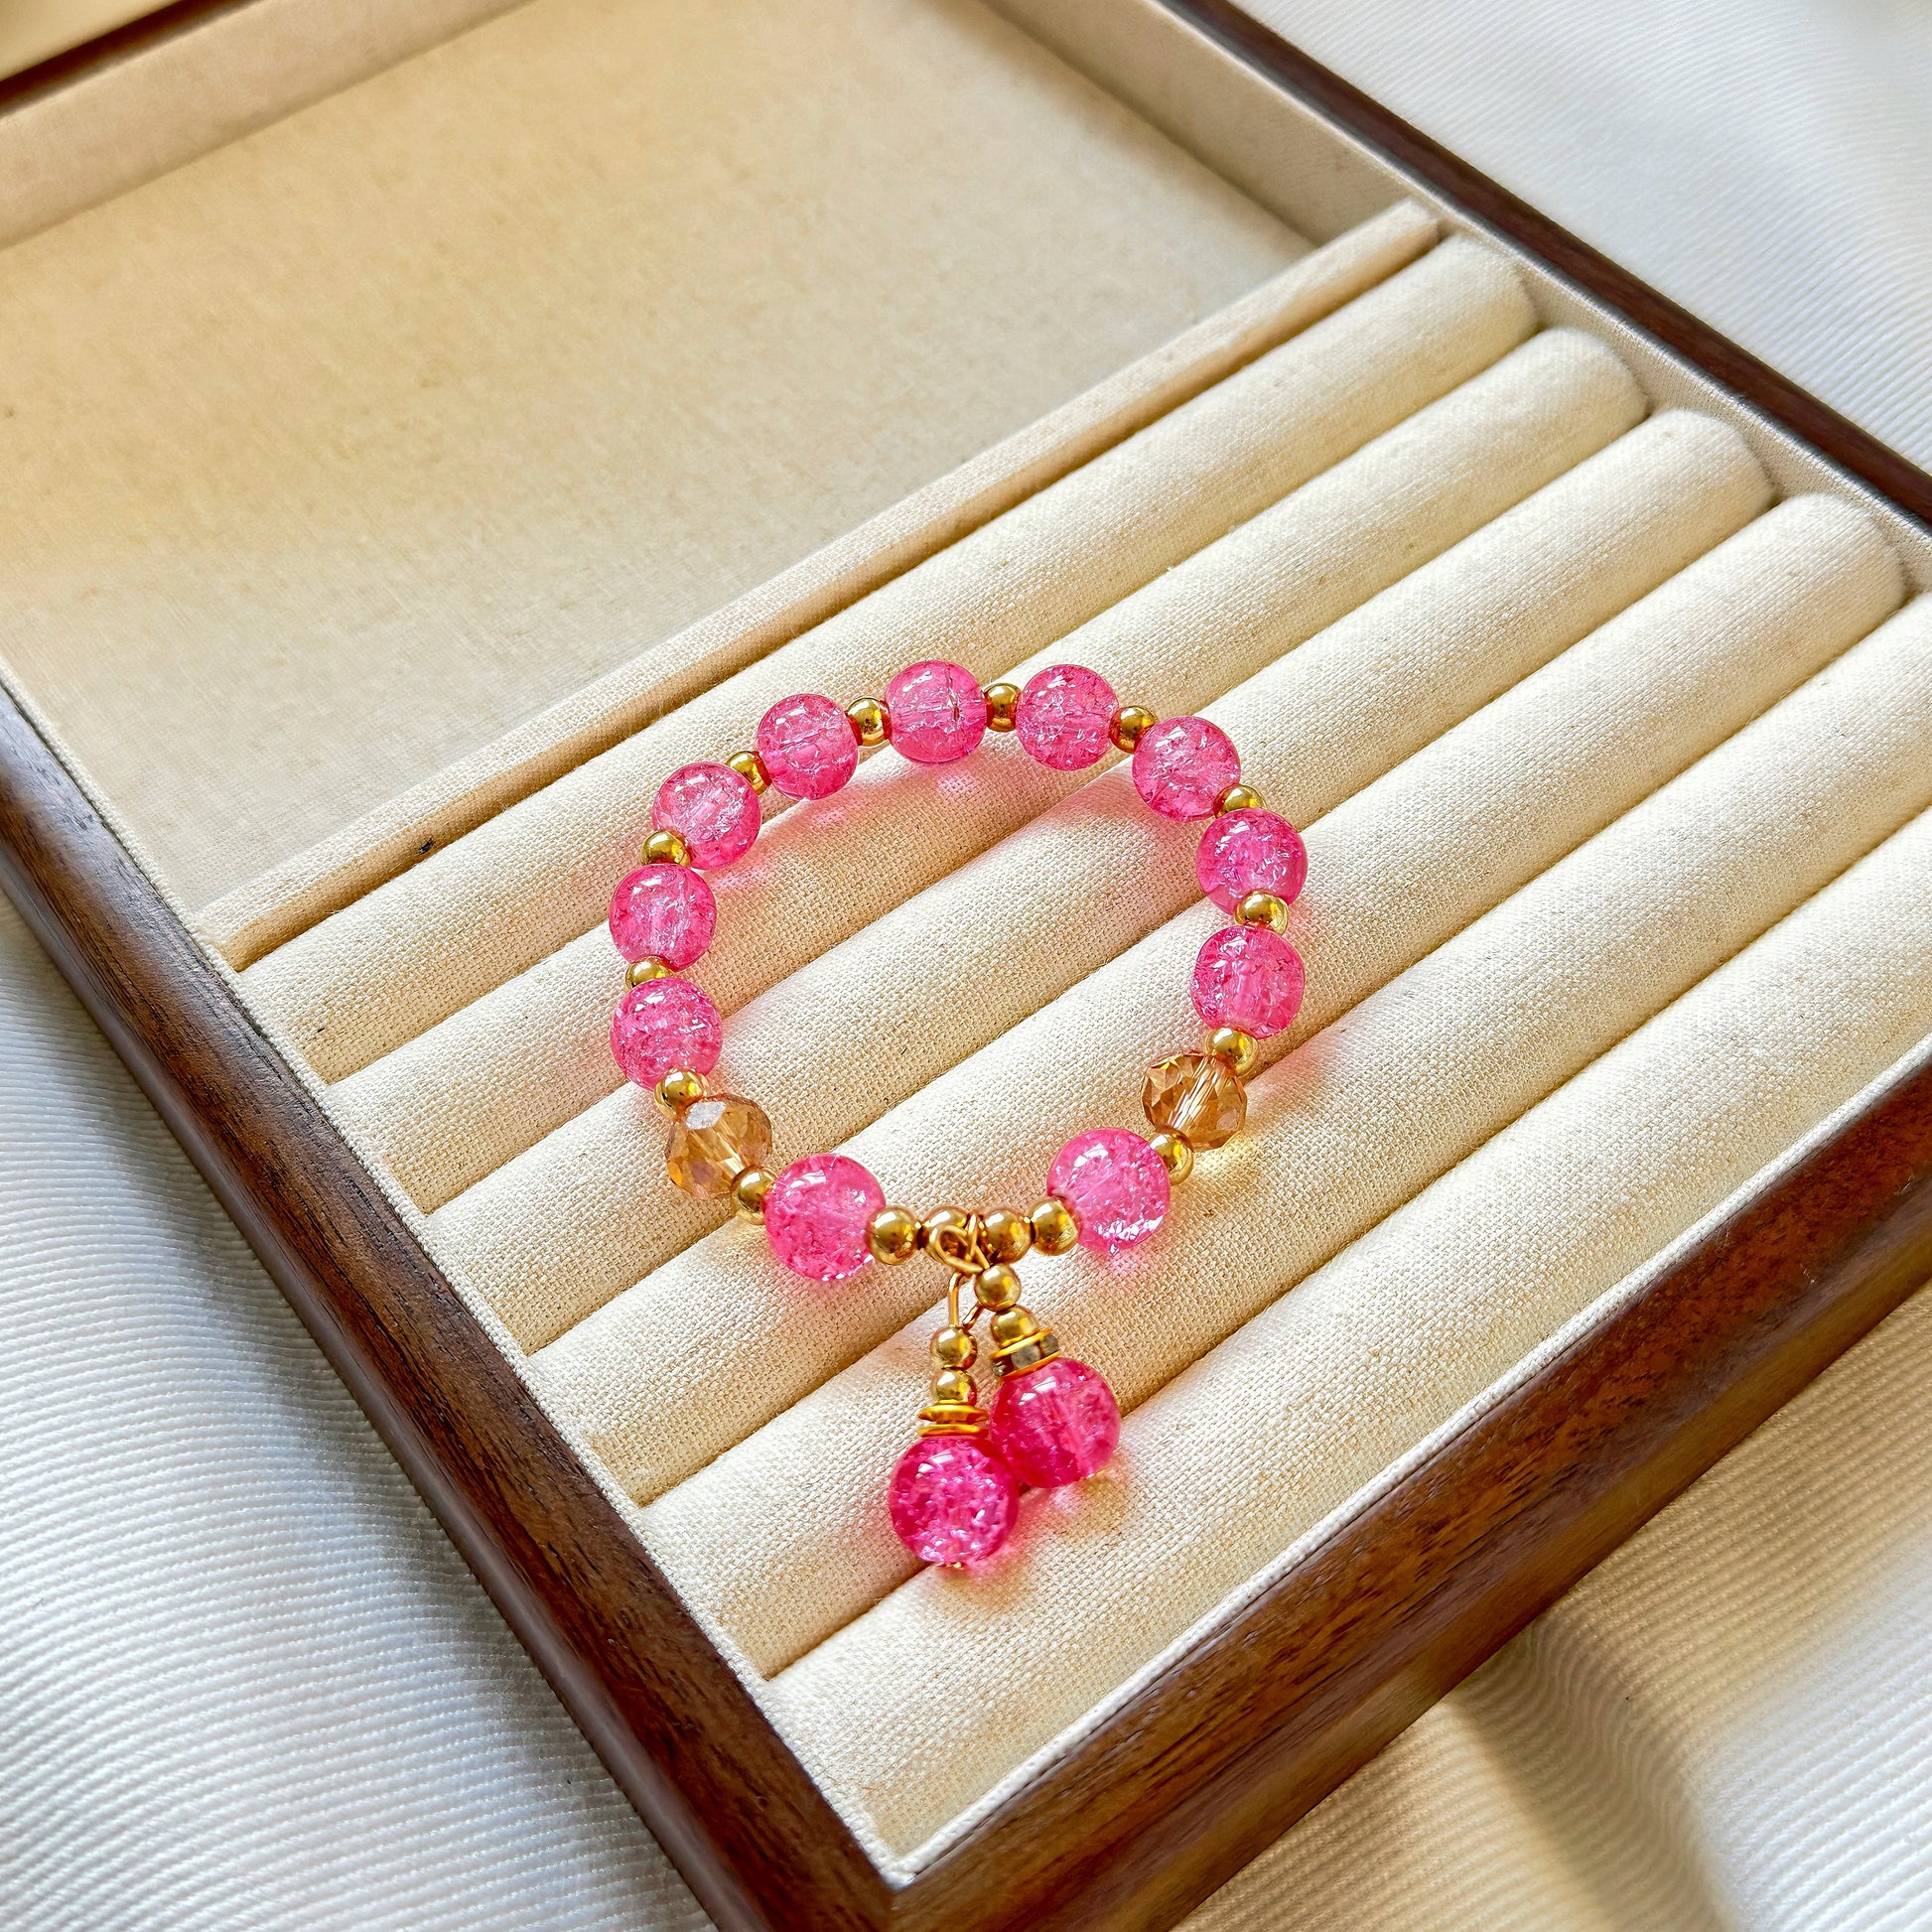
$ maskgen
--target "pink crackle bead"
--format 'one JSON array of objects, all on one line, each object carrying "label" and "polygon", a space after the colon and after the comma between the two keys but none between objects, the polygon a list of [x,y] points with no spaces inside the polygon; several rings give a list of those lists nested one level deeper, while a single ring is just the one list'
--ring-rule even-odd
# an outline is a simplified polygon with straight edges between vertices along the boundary
[{"label": "pink crackle bead", "polygon": [[1084,667],[1055,665],[1036,673],[1024,687],[1015,712],[1015,731],[1027,753],[1041,764],[1060,771],[1084,768],[1098,761],[1109,750],[1111,721],[1117,706],[1113,688],[1098,674]]},{"label": "pink crackle bead", "polygon": [[626,1080],[651,1089],[668,1073],[679,1068],[705,1074],[715,1066],[722,1046],[722,1025],[717,1007],[701,989],[677,977],[661,977],[628,990],[619,1004],[612,1023],[611,1041],[614,1057]]},{"label": "pink crackle bead", "polygon": [[714,935],[717,910],[713,894],[704,880],[688,867],[654,862],[628,874],[614,892],[609,918],[611,935],[623,958],[632,962],[656,956],[675,969],[691,965],[706,952]]},{"label": "pink crackle bead", "polygon": [[758,798],[747,779],[727,765],[698,761],[675,770],[661,785],[652,808],[651,821],[654,829],[676,831],[685,841],[692,865],[709,870],[726,866],[750,849],[759,831],[760,813]]},{"label": "pink crackle bead", "polygon": [[886,1203],[880,1183],[860,1163],[836,1154],[818,1154],[793,1162],[770,1183],[763,1202],[763,1222],[771,1248],[784,1266],[809,1279],[827,1283],[845,1280],[858,1273],[871,1258],[867,1223]]},{"label": "pink crackle bead", "polygon": [[1049,1170],[1047,1192],[1064,1202],[1080,1225],[1079,1244],[1100,1253],[1110,1253],[1144,1240],[1161,1226],[1170,1205],[1171,1189],[1168,1172],[1158,1153],[1142,1138],[1125,1130],[1101,1128],[1078,1135],[1062,1147]]},{"label": "pink crackle bead", "polygon": [[1041,1488],[1061,1486],[1084,1479],[1105,1465],[1117,1446],[1122,1422],[1116,1401],[1103,1376],[1083,1362],[1059,1356],[1035,1369],[1008,1378],[1000,1384],[991,1409],[989,1436],[999,1456],[1025,1484]]},{"label": "pink crackle bead", "polygon": [[1304,964],[1293,946],[1267,927],[1228,926],[1212,933],[1199,950],[1192,978],[1192,1000],[1198,1014],[1209,1027],[1233,1027],[1263,1039],[1290,1027],[1301,1007],[1305,985]]},{"label": "pink crackle bead", "polygon": [[1196,874],[1203,893],[1223,910],[1232,913],[1243,897],[1252,892],[1267,892],[1289,903],[1297,897],[1307,878],[1306,848],[1297,830],[1276,812],[1245,807],[1219,815],[1203,831],[1196,855]]},{"label": "pink crackle bead", "polygon": [[894,677],[887,688],[886,701],[891,721],[892,743],[905,758],[920,763],[941,763],[964,758],[977,748],[986,731],[988,713],[984,695],[971,673],[959,665],[941,660],[925,660],[908,666]]},{"label": "pink crackle bead", "polygon": [[1182,821],[1209,816],[1222,793],[1240,779],[1240,759],[1232,743],[1218,727],[1201,717],[1181,717],[1159,722],[1141,737],[1132,760],[1133,783],[1146,803],[1156,812]]},{"label": "pink crackle bead", "polygon": [[799,799],[818,799],[837,791],[850,779],[857,765],[858,747],[849,718],[841,707],[822,695],[802,694],[783,699],[766,711],[755,734],[755,749],[765,767],[771,784],[785,795]]},{"label": "pink crackle bead", "polygon": [[995,1554],[1008,1540],[1016,1519],[1020,1485],[1014,1473],[977,1436],[937,1435],[918,1440],[903,1452],[892,1477],[888,1501],[893,1526],[903,1544],[922,1562],[937,1565],[979,1562]]}]

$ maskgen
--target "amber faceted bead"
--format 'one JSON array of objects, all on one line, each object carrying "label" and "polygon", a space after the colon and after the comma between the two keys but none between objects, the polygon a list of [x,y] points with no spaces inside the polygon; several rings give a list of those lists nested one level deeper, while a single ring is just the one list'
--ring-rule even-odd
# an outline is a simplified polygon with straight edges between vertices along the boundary
[{"label": "amber faceted bead", "polygon": [[1143,1102],[1148,1120],[1157,1128],[1180,1134],[1195,1150],[1219,1148],[1240,1130],[1245,1121],[1247,1098],[1243,1085],[1222,1061],[1208,1055],[1191,1053],[1173,1056],[1150,1068],[1144,1085]]},{"label": "amber faceted bead", "polygon": [[725,1094],[704,1097],[684,1107],[670,1130],[666,1150],[666,1168],[674,1184],[700,1199],[723,1199],[730,1195],[739,1176],[750,1170],[764,1169],[772,1151],[771,1125],[762,1108],[741,1097]]}]

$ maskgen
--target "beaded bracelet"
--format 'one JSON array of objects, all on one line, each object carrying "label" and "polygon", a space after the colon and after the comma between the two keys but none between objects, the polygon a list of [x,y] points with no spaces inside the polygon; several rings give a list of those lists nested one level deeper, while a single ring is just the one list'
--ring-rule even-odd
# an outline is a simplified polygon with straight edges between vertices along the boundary
[{"label": "beaded bracelet", "polygon": [[[1058,1341],[1021,1302],[1017,1264],[1027,1253],[1118,1252],[1154,1234],[1199,1151],[1221,1147],[1243,1126],[1258,1042],[1291,1025],[1303,999],[1304,964],[1282,935],[1308,866],[1301,836],[1241,781],[1238,756],[1223,731],[1198,716],[1160,721],[1140,706],[1117,707],[1113,689],[1091,669],[1053,665],[1025,684],[980,686],[963,666],[929,659],[898,672],[881,699],[841,706],[818,694],[785,698],[763,715],[751,752],[679,768],[658,789],[640,866],[618,885],[609,927],[630,970],[611,1031],[617,1065],[671,1118],[666,1169],[678,1187],[761,1221],[778,1261],[816,1283],[847,1281],[872,1261],[897,1265],[925,1252],[948,1270],[947,1318],[929,1345],[933,1374],[916,1441],[901,1454],[888,1488],[890,1514],[897,1535],[921,1562],[964,1565],[991,1557],[1011,1536],[1022,1486],[1058,1487],[1095,1473],[1111,1456],[1121,1429],[1117,1401],[1098,1371],[1060,1353]],[[1045,1197],[1030,1212],[942,1207],[922,1218],[887,1202],[879,1182],[860,1163],[840,1154],[811,1154],[772,1173],[770,1121],[754,1101],[705,1089],[723,1043],[719,1009],[679,972],[703,956],[715,931],[715,898],[699,872],[728,866],[755,843],[767,785],[800,801],[830,796],[852,777],[861,749],[891,745],[917,764],[943,764],[970,755],[988,731],[1015,734],[1034,759],[1058,771],[1087,768],[1114,748],[1132,755],[1132,782],[1152,810],[1174,821],[1209,820],[1194,859],[1201,891],[1235,920],[1204,941],[1192,972],[1192,1004],[1208,1030],[1200,1049],[1165,1058],[1148,1071],[1142,1096],[1152,1138],[1106,1127],[1075,1135],[1050,1164]],[[984,1409],[973,1374],[984,1313],[997,1388]]]}]

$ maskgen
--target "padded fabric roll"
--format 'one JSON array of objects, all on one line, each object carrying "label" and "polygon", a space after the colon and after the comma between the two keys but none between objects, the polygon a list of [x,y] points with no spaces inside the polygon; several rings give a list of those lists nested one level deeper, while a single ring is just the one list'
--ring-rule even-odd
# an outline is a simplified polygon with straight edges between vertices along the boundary
[{"label": "padded fabric roll", "polygon": [[[1282,660],[1227,720],[1249,750],[1248,771],[1292,818],[1307,823],[1730,532],[1767,499],[1768,485],[1738,437],[1712,420],[1675,412],[1645,426]],[[1120,770],[1101,779],[754,1001],[732,1018],[719,1083],[757,1091],[794,1148],[835,1145],[1193,900],[1194,877]],[[623,1088],[436,1216],[431,1231],[441,1260],[490,1299],[528,1347],[539,1345],[726,1217],[662,1184],[661,1129],[642,1093]],[[854,1064],[853,1034],[870,1042]]]},{"label": "padded fabric roll", "polygon": [[[1024,1505],[1019,1558],[978,1577],[926,1572],[781,1676],[768,1692],[779,1722],[899,1852],[913,1848],[1237,1592],[1245,1593],[1294,1543],[1872,1079],[1932,1030],[1932,817],[1923,815],[1150,1399],[1128,1419],[1112,1476]],[[931,1659],[975,1691],[931,1724]],[[1932,656],[1931,603],[1915,624],[1922,654]]]},{"label": "padded fabric roll", "polygon": [[1071,475],[722,684],[507,810],[246,969],[247,994],[326,1080],[348,1075],[589,929],[635,845],[657,782],[673,767],[747,744],[760,714],[781,695],[822,685],[853,693],[874,689],[910,656],[948,655],[987,676],[1046,645],[1495,360],[1535,329],[1527,297],[1504,261],[1476,244],[1455,238]]},{"label": "padded fabric roll", "polygon": [[[1036,656],[1001,669],[1020,683],[1050,659],[1069,656],[1176,714],[1204,703],[1599,448],[1642,416],[1643,398],[1620,361],[1577,331],[1546,333]],[[1051,771],[996,739],[967,773],[936,774],[893,755],[875,759],[836,797],[772,821],[754,855],[716,876],[720,936],[693,974],[728,1014],[846,935],[912,897],[1083,783],[1082,774]],[[621,962],[602,926],[339,1086],[336,1102],[360,1124],[420,1203],[438,1205],[621,1084],[607,1046],[610,1013],[622,989]],[[634,1263],[611,1293],[641,1271]]]},{"label": "padded fabric roll", "polygon": [[[1311,977],[1332,1003],[1357,999],[1584,838],[1666,773],[1878,621],[1900,596],[1897,565],[1861,512],[1820,497],[1782,507],[1613,621],[1623,632],[1574,673],[1560,661],[1536,676],[1566,684],[1572,697],[1549,713],[1571,736],[1544,771],[1526,737],[1537,706],[1512,692],[1411,760],[1439,773],[1421,832],[1441,875],[1420,891],[1404,840],[1388,833],[1374,797],[1386,787],[1398,828],[1427,789],[1401,770],[1371,786],[1337,846],[1380,848],[1394,857],[1377,898],[1417,897],[1417,915],[1350,985],[1311,952]],[[867,1269],[833,1296],[802,1295],[752,1230],[733,1226],[692,1248],[533,1358],[622,1484],[648,1499],[795,1402],[775,1428],[830,1439],[810,1458],[821,1491],[814,1515],[848,1533],[904,1428],[902,1398],[922,1385],[923,1335],[899,1334],[861,1362],[853,1357],[929,1305],[937,1287],[927,1266]],[[1193,952],[1222,915],[1201,901],[1088,977],[850,1142],[896,1201],[1034,1202],[1058,1145],[1097,1122],[1137,1126],[1144,1066],[1199,1035],[1186,992]],[[1076,1355],[1087,1338],[1124,1396],[1144,1392],[1250,1314],[1285,1277],[1236,1231],[1248,1196],[1226,1182],[1263,1159],[1250,1132],[1182,1190],[1172,1228],[1128,1257],[1029,1262],[1031,1296]],[[839,1576],[791,1587],[800,1615],[816,1590],[863,1591],[897,1579],[890,1531],[884,1544],[862,1536],[843,1553]],[[1360,1166],[1352,1148],[1331,1180],[1347,1211],[1386,1211],[1398,1167]],[[1327,1107],[1406,1106],[1429,1089],[1419,1073],[1412,1094],[1391,1069],[1394,1095],[1366,1076],[1320,1096]],[[1230,1280],[1192,1275],[1201,1211],[1225,1215]],[[1472,1052],[1500,1052],[1518,1086],[1535,1063],[1481,1034],[1482,999],[1450,1031]],[[1267,1234],[1311,1265],[1326,1254],[1293,1246],[1332,1232],[1306,1210]],[[1133,1284],[1158,1277],[1187,1317],[1152,1325]],[[1318,1113],[1307,1122],[1310,1161],[1329,1159],[1337,1122]],[[1433,1124],[1403,1141],[1402,1162],[1433,1159],[1441,1137]],[[1320,903],[1324,838],[1311,827],[1310,903]],[[1173,863],[1186,866],[1194,835],[1175,830]],[[1582,782],[1550,785],[1568,756]],[[1602,667],[1630,663],[1625,691]],[[1429,1034],[1427,1051],[1448,1053],[1447,1035]],[[1486,1101],[1513,1090],[1502,1078],[1484,1087]],[[707,1311],[701,1334],[688,1321],[691,1308]],[[1513,834],[1498,846],[1490,818]]]}]

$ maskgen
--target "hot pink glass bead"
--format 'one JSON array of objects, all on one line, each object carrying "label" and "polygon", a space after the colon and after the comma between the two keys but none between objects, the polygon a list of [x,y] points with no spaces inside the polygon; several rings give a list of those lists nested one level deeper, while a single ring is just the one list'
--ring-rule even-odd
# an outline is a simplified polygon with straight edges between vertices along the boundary
[{"label": "hot pink glass bead", "polygon": [[1106,1254],[1133,1245],[1156,1231],[1164,1220],[1171,1198],[1170,1178],[1160,1156],[1145,1140],[1125,1130],[1102,1128],[1078,1135],[1062,1147],[1049,1170],[1048,1192],[1063,1201],[1079,1222],[1079,1245]]},{"label": "hot pink glass bead", "polygon": [[701,761],[676,769],[661,785],[653,805],[651,821],[654,829],[675,831],[685,840],[692,865],[709,870],[728,865],[750,849],[757,837],[761,819],[758,798],[747,779],[726,765]]},{"label": "hot pink glass bead", "polygon": [[1233,1027],[1262,1039],[1274,1035],[1292,1024],[1302,1004],[1305,982],[1304,964],[1293,946],[1268,928],[1229,926],[1210,935],[1198,953],[1192,979],[1192,1000],[1198,1014],[1209,1027]]},{"label": "hot pink glass bead", "polygon": [[705,1074],[716,1065],[722,1045],[722,1026],[717,1007],[701,989],[677,977],[662,977],[629,989],[619,1004],[612,1023],[611,1041],[614,1056],[625,1079],[649,1089],[677,1068]]},{"label": "hot pink glass bead", "polygon": [[1196,716],[1161,721],[1141,737],[1132,760],[1133,782],[1145,802],[1158,813],[1182,822],[1211,815],[1221,794],[1240,779],[1240,760],[1232,743],[1216,725]]},{"label": "hot pink glass bead", "polygon": [[1035,675],[1025,686],[1015,711],[1015,731],[1027,753],[1041,764],[1060,771],[1084,768],[1098,761],[1109,750],[1111,721],[1117,705],[1113,688],[1094,671],[1078,666],[1051,666]]},{"label": "hot pink glass bead", "polygon": [[686,866],[653,862],[628,874],[614,892],[609,918],[611,934],[622,957],[632,962],[656,956],[675,969],[691,965],[707,951],[715,931],[716,905],[712,892],[703,879]]},{"label": "hot pink glass bead", "polygon": [[913,1555],[925,1563],[937,1565],[983,1561],[997,1552],[1009,1539],[1017,1514],[1020,1484],[1012,1470],[977,1436],[939,1435],[920,1439],[905,1450],[896,1467],[889,1490],[889,1508],[895,1531]]},{"label": "hot pink glass bead", "polygon": [[837,1154],[819,1154],[792,1163],[769,1185],[763,1203],[763,1223],[772,1250],[784,1265],[808,1279],[827,1283],[845,1280],[858,1273],[871,1258],[867,1223],[886,1203],[880,1183],[860,1163]]},{"label": "hot pink glass bead", "polygon": [[940,660],[925,660],[908,666],[892,679],[886,693],[894,747],[913,762],[938,763],[962,759],[976,749],[985,734],[988,714],[985,698],[972,674],[960,665]]},{"label": "hot pink glass bead", "polygon": [[1272,894],[1287,903],[1296,899],[1307,878],[1307,857],[1304,843],[1295,828],[1274,812],[1246,807],[1217,816],[1203,831],[1196,855],[1196,874],[1204,895],[1225,911],[1232,913],[1243,897],[1257,891]]},{"label": "hot pink glass bead", "polygon": [[823,695],[801,694],[783,699],[764,714],[755,736],[755,747],[773,786],[785,795],[799,799],[818,799],[837,791],[850,779],[857,765],[858,746],[850,721],[841,707]]},{"label": "hot pink glass bead", "polygon": [[1025,1484],[1041,1488],[1060,1486],[1086,1478],[1106,1464],[1117,1445],[1122,1422],[1116,1401],[1105,1379],[1087,1364],[1063,1356],[1001,1382],[991,1409],[989,1437],[999,1456]]}]

